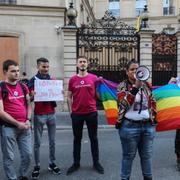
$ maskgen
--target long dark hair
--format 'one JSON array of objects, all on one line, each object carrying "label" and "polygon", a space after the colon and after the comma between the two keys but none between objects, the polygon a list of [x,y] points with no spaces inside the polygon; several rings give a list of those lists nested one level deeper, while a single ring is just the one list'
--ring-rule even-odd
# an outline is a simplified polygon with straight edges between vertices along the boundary
[{"label": "long dark hair", "polygon": [[129,68],[131,65],[132,64],[139,64],[138,61],[134,60],[136,59],[132,59],[127,63],[126,68],[126,70],[129,70]]}]

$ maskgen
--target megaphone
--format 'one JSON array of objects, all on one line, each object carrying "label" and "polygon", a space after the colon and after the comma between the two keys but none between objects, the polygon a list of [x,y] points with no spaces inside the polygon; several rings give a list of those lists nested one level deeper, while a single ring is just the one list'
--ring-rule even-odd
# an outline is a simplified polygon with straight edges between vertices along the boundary
[{"label": "megaphone", "polygon": [[135,78],[138,80],[143,81],[147,81],[149,79],[150,75],[150,70],[145,66],[139,66],[137,70],[136,69]]}]

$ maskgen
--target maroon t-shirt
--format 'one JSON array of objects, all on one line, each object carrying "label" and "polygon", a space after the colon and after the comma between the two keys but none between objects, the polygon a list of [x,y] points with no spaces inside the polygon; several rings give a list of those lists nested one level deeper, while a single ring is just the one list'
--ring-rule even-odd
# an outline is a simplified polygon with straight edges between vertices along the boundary
[{"label": "maroon t-shirt", "polygon": [[89,73],[85,77],[81,77],[77,75],[73,76],[69,81],[68,90],[72,92],[72,112],[78,114],[86,114],[88,113],[97,111],[96,104],[96,90],[95,83],[97,79],[97,76]]},{"label": "maroon t-shirt", "polygon": [[[34,102],[35,105],[34,110],[34,114],[37,115],[42,115],[51,114],[55,113],[55,108],[52,102]],[[30,88],[30,92],[33,91],[34,91],[34,87],[33,86]]]},{"label": "maroon t-shirt", "polygon": [[[0,100],[2,100],[3,100],[3,105],[4,107],[4,111],[11,115],[13,118],[20,122],[26,122],[27,118],[27,107],[25,99],[23,90],[20,84],[18,82],[16,85],[12,85],[8,83],[5,82],[7,93],[8,91],[8,96],[4,99],[4,101],[2,97],[2,89],[0,86]],[[29,92],[28,87],[24,84],[23,84],[26,89],[26,93],[29,94]]]}]

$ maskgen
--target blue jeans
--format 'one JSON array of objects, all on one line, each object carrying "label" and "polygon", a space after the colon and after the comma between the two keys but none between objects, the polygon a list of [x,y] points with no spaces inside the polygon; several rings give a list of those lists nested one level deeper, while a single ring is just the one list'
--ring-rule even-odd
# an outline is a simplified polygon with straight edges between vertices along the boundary
[{"label": "blue jeans", "polygon": [[17,128],[13,127],[8,127],[3,125],[2,127],[1,125],[1,147],[3,155],[3,164],[4,170],[8,180],[16,180],[17,178],[16,172],[13,164],[14,158],[14,152],[16,147],[16,143],[17,143],[20,153],[21,160],[21,164],[19,170],[19,176],[26,176],[27,174],[28,169],[30,165],[32,154],[31,132],[30,129],[26,130],[21,130]]},{"label": "blue jeans", "polygon": [[155,125],[153,125],[149,122],[144,124],[142,124],[131,122],[127,120],[124,120],[122,126],[119,130],[119,133],[121,141],[123,154],[122,161],[121,174],[121,178],[124,180],[128,180],[130,177],[132,165],[134,159],[136,155],[137,149],[139,154],[141,162],[141,167],[143,175],[143,176],[152,178],[152,158],[153,144],[153,140],[155,136]]},{"label": "blue jeans", "polygon": [[35,164],[36,166],[40,166],[40,150],[41,140],[43,132],[43,128],[46,123],[48,131],[49,145],[49,162],[50,164],[55,162],[55,141],[56,123],[56,119],[55,114],[48,114],[46,115],[35,115],[34,118],[34,152]]}]

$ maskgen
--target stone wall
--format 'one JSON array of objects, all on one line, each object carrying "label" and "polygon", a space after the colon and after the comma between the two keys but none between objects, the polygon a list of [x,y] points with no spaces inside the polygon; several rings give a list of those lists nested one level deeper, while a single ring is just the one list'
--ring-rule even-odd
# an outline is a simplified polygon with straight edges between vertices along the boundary
[{"label": "stone wall", "polygon": [[0,6],[0,32],[1,36],[19,36],[20,52],[20,60],[19,60],[21,67],[20,67],[22,71],[26,71],[30,78],[36,71],[36,59],[40,57],[47,57],[50,61],[51,69],[50,71],[52,75],[58,78],[63,78],[64,74],[63,67],[64,62],[63,59],[63,38],[61,32],[57,33],[55,26],[57,25],[61,27],[64,26],[64,13],[65,9],[61,8],[50,8],[40,7],[18,6],[13,7],[11,6]]}]

